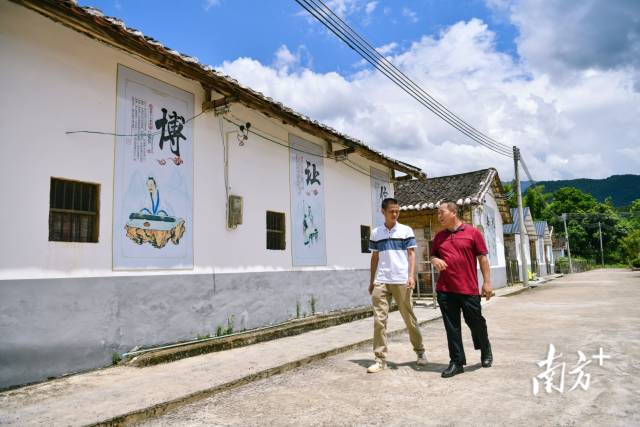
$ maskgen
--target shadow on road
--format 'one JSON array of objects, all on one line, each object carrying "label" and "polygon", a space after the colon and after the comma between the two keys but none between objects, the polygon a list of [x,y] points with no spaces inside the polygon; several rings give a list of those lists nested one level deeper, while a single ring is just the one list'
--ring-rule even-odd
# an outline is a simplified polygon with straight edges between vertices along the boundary
[{"label": "shadow on road", "polygon": [[[401,367],[409,367],[415,371],[434,372],[440,373],[449,366],[448,364],[436,363],[429,363],[424,366],[418,366],[415,361],[400,363],[396,363],[387,361],[387,369],[396,370]],[[357,364],[362,367],[366,368],[375,362],[371,359],[351,359],[350,362]],[[479,364],[465,366],[465,372],[472,372],[481,368],[481,365]]]}]

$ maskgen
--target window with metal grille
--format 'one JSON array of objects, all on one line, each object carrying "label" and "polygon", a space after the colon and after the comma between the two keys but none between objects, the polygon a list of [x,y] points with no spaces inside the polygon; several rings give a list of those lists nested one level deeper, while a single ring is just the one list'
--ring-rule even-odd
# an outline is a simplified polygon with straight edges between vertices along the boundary
[{"label": "window with metal grille", "polygon": [[364,253],[370,253],[369,247],[370,233],[370,228],[369,226],[361,225],[360,229],[361,241],[361,252]]},{"label": "window with metal grille", "polygon": [[50,189],[49,234],[49,241],[82,242],[98,242],[99,206],[99,185],[56,178],[51,178]]},{"label": "window with metal grille", "polygon": [[267,242],[267,250],[285,250],[286,243],[285,236],[285,214],[276,212],[267,211],[266,214]]}]

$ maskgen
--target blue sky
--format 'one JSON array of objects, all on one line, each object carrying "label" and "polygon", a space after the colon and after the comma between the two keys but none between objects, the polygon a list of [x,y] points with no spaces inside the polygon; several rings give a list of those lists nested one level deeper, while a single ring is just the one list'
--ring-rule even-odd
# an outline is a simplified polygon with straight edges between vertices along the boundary
[{"label": "blue sky", "polygon": [[[204,63],[215,66],[240,57],[251,57],[266,65],[272,63],[276,51],[283,44],[293,49],[304,46],[304,65],[318,72],[337,71],[349,76],[360,58],[337,38],[303,15],[303,9],[293,0],[219,0],[210,5],[204,0],[189,0],[178,3],[162,0],[152,2],[141,0],[93,0],[79,2],[84,6],[92,6],[101,9],[105,14],[123,19],[128,26],[136,28],[174,49],[197,57]],[[456,22],[479,18],[489,24],[490,29],[496,33],[496,47],[501,51],[517,56],[514,39],[518,31],[509,21],[498,17],[480,0],[453,1],[445,0],[399,1],[380,1],[363,3],[346,17],[349,23],[375,47],[396,43],[403,48],[426,35],[435,35]],[[376,4],[371,13],[366,12],[366,4]]]},{"label": "blue sky", "polygon": [[[481,131],[508,146],[518,145],[535,179],[597,178],[640,171],[640,71],[640,0],[618,0],[560,1],[552,0],[324,0],[375,47],[383,48],[386,57],[445,105]],[[378,73],[363,65],[358,55],[303,12],[295,0],[190,0],[181,2],[129,0],[79,0],[82,6],[93,6],[173,48],[238,79],[242,83],[398,159],[420,166],[430,177],[495,167],[505,181],[513,176],[513,161],[478,145],[443,122]]]}]

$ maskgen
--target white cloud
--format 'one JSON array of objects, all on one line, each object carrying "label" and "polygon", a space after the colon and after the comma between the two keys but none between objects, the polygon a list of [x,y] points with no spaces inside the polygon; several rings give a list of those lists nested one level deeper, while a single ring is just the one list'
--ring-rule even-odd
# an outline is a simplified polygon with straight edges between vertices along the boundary
[{"label": "white cloud", "polygon": [[[333,13],[343,20],[361,18],[360,22],[364,26],[370,25],[374,18],[373,13],[377,7],[378,1],[370,1],[366,2],[362,0],[325,0],[324,3]],[[317,24],[321,25],[314,16],[312,16],[306,9],[302,8],[296,15],[305,17],[305,18],[309,24]],[[316,3],[315,7],[326,11],[322,5],[317,5]]]},{"label": "white cloud", "polygon": [[221,0],[205,0],[204,4],[203,8],[204,6],[205,11],[209,11],[212,7],[218,6],[220,4]]},{"label": "white cloud", "polygon": [[397,42],[392,42],[381,46],[376,48],[376,49],[379,53],[383,55],[387,55],[394,52],[399,46]]},{"label": "white cloud", "polygon": [[366,26],[370,25],[373,21],[374,16],[373,13],[376,9],[378,2],[379,1],[371,1],[366,3],[364,7],[364,11],[365,15],[363,19],[362,20],[362,26]]},{"label": "white cloud", "polygon": [[487,5],[499,13],[506,15],[518,29],[520,34],[517,40],[518,52],[525,61],[536,71],[547,73],[556,80],[565,82],[576,77],[581,78],[580,72],[593,69],[600,70],[625,69],[635,72],[636,89],[640,90],[640,1],[636,0],[543,1],[537,0],[486,0]]},{"label": "white cloud", "polygon": [[291,52],[286,45],[282,45],[275,53],[275,58],[274,65],[276,69],[282,69],[287,70],[290,66],[298,64],[300,60],[299,56],[296,55]]},{"label": "white cloud", "polygon": [[345,18],[349,15],[355,12],[359,8],[358,0],[329,0],[324,2],[333,12],[341,18]]},{"label": "white cloud", "polygon": [[410,23],[415,23],[419,20],[416,12],[407,7],[403,7],[402,11],[402,15],[408,19]]},{"label": "white cloud", "polygon": [[275,52],[274,57],[273,67],[281,73],[286,75],[289,71],[294,71],[301,67],[311,68],[312,62],[312,58],[305,45],[300,45],[295,52],[291,52],[286,45],[281,45],[279,49]]},{"label": "white cloud", "polygon": [[[576,70],[571,80],[560,83],[548,74],[540,72],[527,61],[520,62],[495,49],[495,36],[482,21],[475,19],[468,22],[460,22],[446,29],[437,37],[424,37],[402,51],[392,44],[382,46],[393,62],[439,100],[481,131],[506,144],[520,146],[534,178],[538,180],[583,177],[603,177],[616,173],[632,173],[638,170],[638,158],[624,155],[635,153],[640,127],[640,96],[633,88],[633,72],[625,68],[601,70],[596,69]],[[300,65],[300,58],[284,46],[279,49],[272,68],[247,57],[223,63],[222,71],[299,111],[353,136],[393,157],[420,166],[431,176],[456,173],[492,166],[497,167],[503,179],[510,179],[513,174],[512,161],[474,143],[426,110],[379,73],[365,68],[348,77],[335,73],[317,73]]]},{"label": "white cloud", "polygon": [[378,2],[379,1],[370,1],[372,2],[368,2],[365,7],[365,12],[368,16],[369,15],[374,12],[377,6]]}]

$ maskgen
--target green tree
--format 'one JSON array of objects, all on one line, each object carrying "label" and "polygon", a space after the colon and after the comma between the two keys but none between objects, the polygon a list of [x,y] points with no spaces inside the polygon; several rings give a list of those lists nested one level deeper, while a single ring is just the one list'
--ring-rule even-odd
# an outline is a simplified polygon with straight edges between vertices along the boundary
[{"label": "green tree", "polygon": [[553,195],[553,201],[551,205],[553,211],[559,214],[566,212],[571,213],[590,212],[599,202],[591,195],[583,192],[575,188],[569,187],[564,187],[557,190]]},{"label": "green tree", "polygon": [[602,232],[602,236],[605,262],[618,262],[623,258],[619,240],[628,233],[628,229],[611,203],[600,203],[592,196],[574,188],[567,187],[557,190],[553,195],[553,200],[542,210],[542,218],[548,221],[557,232],[564,233],[564,227],[562,217],[563,212],[567,214],[567,225],[572,253],[598,262],[600,261],[600,228]]},{"label": "green tree", "polygon": [[628,211],[628,215],[626,221],[629,227],[633,229],[640,229],[640,199],[637,199],[630,204]]},{"label": "green tree", "polygon": [[634,230],[630,233],[623,237],[620,241],[620,245],[624,255],[625,261],[629,262],[634,259],[640,257],[640,228]]},{"label": "green tree", "polygon": [[636,199],[627,207],[623,209],[625,211],[623,219],[621,222],[621,228],[623,229],[624,235],[620,240],[619,250],[620,260],[625,262],[629,262],[640,257],[640,199]]},{"label": "green tree", "polygon": [[537,220],[543,218],[543,212],[549,201],[553,195],[544,193],[544,186],[533,186],[528,188],[525,196],[523,201],[523,205],[529,207],[532,217]]}]

